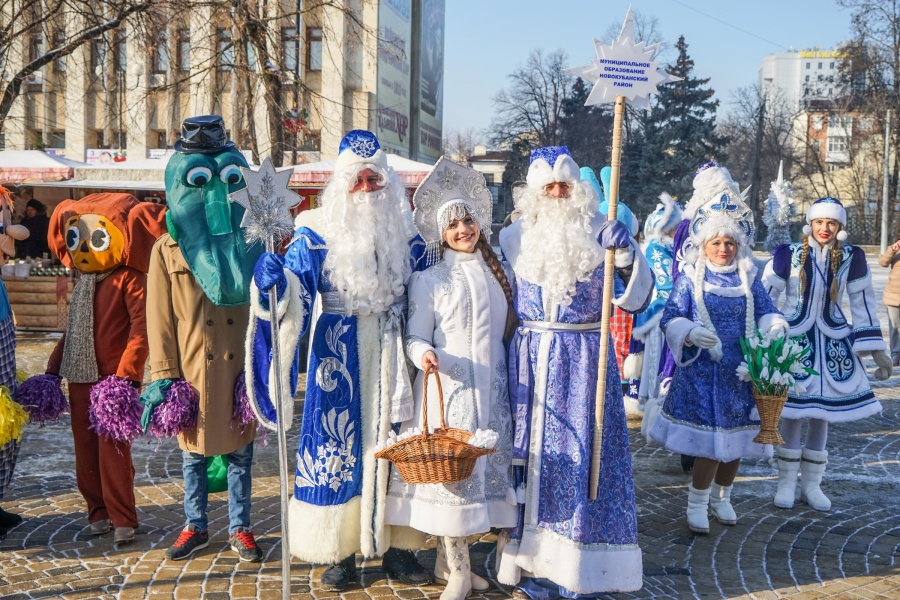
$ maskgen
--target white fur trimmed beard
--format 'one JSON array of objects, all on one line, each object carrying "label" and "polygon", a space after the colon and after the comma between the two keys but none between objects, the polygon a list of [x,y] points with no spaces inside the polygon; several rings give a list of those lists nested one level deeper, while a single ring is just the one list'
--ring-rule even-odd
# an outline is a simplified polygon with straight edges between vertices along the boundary
[{"label": "white fur trimmed beard", "polygon": [[571,197],[558,200],[547,196],[542,189],[527,188],[518,199],[517,206],[521,211],[522,230],[521,243],[522,250],[516,264],[517,275],[534,284],[541,286],[548,298],[565,306],[570,305],[577,281],[587,281],[603,259],[602,248],[593,237],[590,222],[595,212],[595,196],[586,191],[582,182],[577,182],[570,187]]},{"label": "white fur trimmed beard", "polygon": [[382,312],[403,295],[411,272],[408,243],[412,235],[412,217],[405,191],[394,173],[387,174],[370,165],[361,165],[379,173],[387,185],[380,191],[348,193],[350,181],[355,182],[359,169],[354,169],[327,187],[323,194],[322,204],[330,217],[320,228],[328,247],[324,268],[347,311],[363,315]]}]

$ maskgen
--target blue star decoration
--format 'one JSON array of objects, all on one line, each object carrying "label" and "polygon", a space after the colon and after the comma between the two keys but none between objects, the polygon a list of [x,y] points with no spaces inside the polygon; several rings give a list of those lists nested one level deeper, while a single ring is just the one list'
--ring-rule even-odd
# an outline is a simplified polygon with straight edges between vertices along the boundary
[{"label": "blue star decoration", "polygon": [[237,203],[244,207],[245,211],[241,224],[246,239],[249,244],[261,242],[267,245],[270,240],[276,244],[293,233],[293,221],[289,208],[300,203],[303,199],[287,187],[293,170],[289,168],[277,172],[268,157],[263,162],[258,171],[241,167],[247,187],[229,195],[229,200]]},{"label": "blue star decoration", "polygon": [[598,39],[593,39],[596,55],[590,64],[565,69],[576,76],[595,83],[585,105],[587,106],[615,102],[615,97],[624,96],[636,108],[650,108],[648,95],[657,91],[657,86],[663,84],[682,80],[658,69],[660,65],[652,60],[659,49],[660,44],[645,45],[643,41],[636,41],[632,11],[629,7],[619,38],[608,45],[604,45]]}]

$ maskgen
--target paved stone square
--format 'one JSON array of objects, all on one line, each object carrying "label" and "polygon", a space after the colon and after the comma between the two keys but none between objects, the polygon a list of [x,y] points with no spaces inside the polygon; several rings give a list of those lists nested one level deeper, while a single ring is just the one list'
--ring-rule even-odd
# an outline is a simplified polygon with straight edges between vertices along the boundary
[{"label": "paved stone square", "polygon": [[[638,593],[609,595],[613,598],[900,598],[900,382],[900,368],[891,380],[872,383],[885,408],[881,416],[831,427],[828,449],[831,453],[823,487],[834,504],[831,513],[819,513],[800,503],[792,510],[775,509],[771,502],[776,484],[776,469],[763,459],[744,462],[732,495],[740,523],[730,528],[713,522],[709,536],[695,536],[687,530],[685,516],[688,476],[682,472],[678,458],[641,437],[638,420],[630,421],[639,521],[640,544],[644,554],[644,586]],[[240,563],[228,546],[226,493],[210,496],[210,546],[185,562],[167,562],[162,556],[183,525],[181,455],[174,441],[139,440],[133,447],[140,526],[135,542],[120,549],[113,546],[111,533],[97,538],[89,535],[84,503],[75,486],[73,446],[67,418],[42,428],[30,424],[26,432],[12,487],[1,506],[27,518],[0,542],[0,598],[11,600],[31,598],[178,599],[281,599],[280,511],[275,436],[270,436],[268,447],[258,442],[254,466],[253,529],[266,556],[261,564]],[[340,595],[323,591],[317,584],[323,568],[292,561],[292,597],[300,599],[438,598],[441,586],[413,587],[390,583],[381,572],[379,560],[362,562],[358,585]],[[22,333],[19,340],[19,365],[30,374],[41,373],[56,337]],[[489,593],[471,598],[507,598],[509,592],[493,581],[494,535],[471,539],[473,568],[496,585]],[[418,555],[422,563],[432,567],[435,555],[433,538]],[[883,271],[874,266],[877,290],[883,285]],[[289,435],[289,447],[296,448],[297,422]]]}]

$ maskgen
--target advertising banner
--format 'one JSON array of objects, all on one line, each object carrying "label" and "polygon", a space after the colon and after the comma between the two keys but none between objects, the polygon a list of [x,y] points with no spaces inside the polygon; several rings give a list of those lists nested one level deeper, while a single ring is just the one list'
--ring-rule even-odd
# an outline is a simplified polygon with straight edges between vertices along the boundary
[{"label": "advertising banner", "polygon": [[387,151],[409,157],[410,79],[411,15],[411,0],[380,0],[379,5],[378,21],[377,100],[376,134],[382,147]]},{"label": "advertising banner", "polygon": [[445,0],[422,0],[420,84],[420,120],[419,159],[431,163],[441,156],[442,142],[443,84],[444,62]]}]

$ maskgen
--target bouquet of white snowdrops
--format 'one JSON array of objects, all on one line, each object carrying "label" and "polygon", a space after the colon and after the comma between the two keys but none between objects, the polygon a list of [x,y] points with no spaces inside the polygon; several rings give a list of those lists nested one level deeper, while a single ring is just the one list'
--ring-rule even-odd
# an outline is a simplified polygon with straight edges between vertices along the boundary
[{"label": "bouquet of white snowdrops", "polygon": [[736,369],[736,373],[741,380],[751,382],[753,386],[755,394],[767,396],[785,396],[789,388],[795,385],[795,376],[804,373],[818,375],[815,370],[803,364],[803,360],[810,352],[810,348],[802,348],[798,342],[788,336],[772,335],[768,333],[764,335],[757,328],[754,337],[739,339],[744,359]]}]

